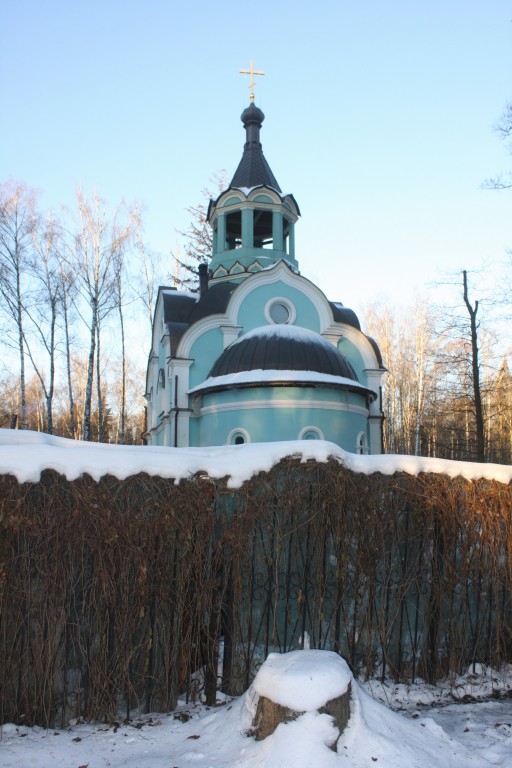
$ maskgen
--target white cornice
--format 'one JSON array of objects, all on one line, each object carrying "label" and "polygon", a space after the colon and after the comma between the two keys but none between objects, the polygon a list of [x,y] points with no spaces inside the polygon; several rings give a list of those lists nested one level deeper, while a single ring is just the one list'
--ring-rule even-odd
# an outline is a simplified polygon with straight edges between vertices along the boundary
[{"label": "white cornice", "polygon": [[333,401],[329,401],[321,402],[313,400],[301,400],[290,398],[286,399],[274,399],[268,402],[240,401],[215,405],[203,406],[200,410],[200,416],[233,411],[259,409],[285,409],[303,410],[307,409],[341,411],[354,413],[368,418],[369,413],[368,409],[355,405]]}]

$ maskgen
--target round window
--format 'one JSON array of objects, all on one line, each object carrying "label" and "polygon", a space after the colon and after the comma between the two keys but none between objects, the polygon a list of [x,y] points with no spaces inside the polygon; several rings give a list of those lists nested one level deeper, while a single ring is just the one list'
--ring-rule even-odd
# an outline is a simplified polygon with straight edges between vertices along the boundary
[{"label": "round window", "polygon": [[264,314],[266,319],[269,324],[294,324],[296,317],[296,310],[293,304],[288,298],[281,296],[275,296],[267,302],[264,308]]},{"label": "round window", "polygon": [[275,324],[285,324],[289,321],[290,317],[290,311],[288,307],[282,302],[276,301],[270,306],[269,313],[272,320]]}]

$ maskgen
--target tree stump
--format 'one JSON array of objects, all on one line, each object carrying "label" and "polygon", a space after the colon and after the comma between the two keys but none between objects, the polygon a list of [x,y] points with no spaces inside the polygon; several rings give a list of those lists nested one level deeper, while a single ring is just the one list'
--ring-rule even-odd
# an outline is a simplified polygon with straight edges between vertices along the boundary
[{"label": "tree stump", "polygon": [[332,717],[340,734],[330,748],[335,751],[338,738],[347,725],[350,715],[351,672],[343,659],[333,652],[313,650],[291,651],[286,654],[270,654],[267,660],[262,666],[253,683],[253,687],[259,698],[252,724],[252,733],[256,740],[262,740],[273,733],[279,724],[293,721],[307,712],[318,712]]},{"label": "tree stump", "polygon": [[[260,696],[253,722],[253,732],[256,740],[262,740],[273,733],[279,724],[295,720],[307,710],[297,711],[276,703],[264,696]],[[329,701],[322,707],[317,710],[320,714],[324,713],[333,717],[340,734],[344,731],[350,716],[350,695],[351,687],[349,683],[347,691],[336,698]],[[336,751],[335,744],[332,748]]]}]

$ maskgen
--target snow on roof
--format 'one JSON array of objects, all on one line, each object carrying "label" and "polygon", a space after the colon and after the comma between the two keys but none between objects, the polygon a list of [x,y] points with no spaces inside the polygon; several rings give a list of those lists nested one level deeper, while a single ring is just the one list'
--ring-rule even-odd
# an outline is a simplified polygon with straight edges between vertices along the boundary
[{"label": "snow on roof", "polygon": [[285,323],[278,323],[259,326],[250,330],[237,338],[233,344],[255,337],[284,338],[293,339],[299,341],[308,342],[312,341],[316,343],[332,346],[327,340],[318,333],[307,328]]},{"label": "snow on roof", "polygon": [[369,475],[378,472],[388,476],[400,471],[413,475],[425,472],[444,474],[452,477],[461,476],[467,479],[485,478],[508,484],[512,481],[512,465],[482,464],[413,456],[385,455],[364,456],[348,453],[335,444],[327,441],[304,440],[193,448],[174,448],[146,446],[121,446],[72,440],[30,431],[0,429],[0,474],[12,474],[21,482],[37,482],[43,470],[52,469],[72,480],[87,472],[95,481],[108,474],[121,479],[140,473],[174,479],[176,483],[197,473],[203,473],[214,479],[228,477],[228,487],[236,488],[261,471],[268,472],[283,459],[292,457],[304,462],[312,459],[323,464],[332,458],[352,471]]},{"label": "snow on roof", "polygon": [[237,189],[241,191],[246,195],[244,196],[248,196],[252,190],[258,188],[254,186],[250,187],[242,186],[238,186],[236,187],[231,187],[227,189]]},{"label": "snow on roof", "polygon": [[[263,267],[259,272],[269,271],[275,268],[277,264],[284,262],[289,268],[293,272],[298,275],[300,275],[300,273],[296,265],[295,265],[289,260],[285,258],[280,258]],[[270,249],[268,253],[271,253]]]},{"label": "snow on roof", "polygon": [[345,693],[352,679],[352,675],[346,662],[337,654],[331,651],[317,650],[298,650],[282,654],[270,653],[258,672],[253,682],[253,688],[259,696],[263,696],[280,705],[291,709],[296,712],[302,712],[318,710],[330,701]]},{"label": "snow on roof", "polygon": [[171,295],[174,297],[180,297],[180,298],[184,297],[192,299],[196,301],[200,298],[199,292],[189,291],[182,291],[172,287],[161,288],[161,293],[167,295]]},{"label": "snow on roof", "polygon": [[365,387],[355,380],[340,376],[312,371],[293,370],[255,369],[257,370],[241,371],[220,376],[213,376],[208,378],[204,382],[189,390],[187,394],[193,394],[211,388],[233,388],[241,385],[280,382],[290,382],[290,384],[301,384],[305,383],[331,385],[347,387],[361,391],[363,390],[375,397],[375,392]]}]

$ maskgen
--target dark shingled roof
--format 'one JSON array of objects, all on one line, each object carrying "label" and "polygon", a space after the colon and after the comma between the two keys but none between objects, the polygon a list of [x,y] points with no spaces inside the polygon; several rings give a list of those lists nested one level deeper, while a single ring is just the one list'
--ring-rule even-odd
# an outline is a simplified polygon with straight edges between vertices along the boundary
[{"label": "dark shingled roof", "polygon": [[259,133],[265,114],[252,102],[249,107],[245,109],[241,116],[246,132],[246,141],[242,158],[229,186],[236,188],[244,187],[251,188],[261,185],[265,185],[281,193],[279,185],[272,172],[263,154]]},{"label": "dark shingled roof", "polygon": [[379,347],[376,341],[371,337],[367,335],[366,336],[367,340],[369,341],[374,351],[378,361],[380,368],[385,368],[384,364],[383,363],[382,355]]},{"label": "dark shingled roof", "polygon": [[[357,316],[353,310],[343,306],[340,302],[330,302],[334,320],[351,326],[361,331],[360,323]],[[366,337],[370,343],[375,353],[378,363],[381,368],[384,368],[382,356],[377,343],[372,337],[366,335]]]},{"label": "dark shingled roof", "polygon": [[353,310],[343,306],[340,302],[329,302],[332,310],[334,321],[344,323],[357,329],[358,330],[362,330],[357,316]]},{"label": "dark shingled roof", "polygon": [[189,319],[192,309],[196,302],[194,295],[179,292],[171,289],[165,289],[163,293],[164,311],[164,321],[167,323],[172,322],[187,323]]},{"label": "dark shingled roof", "polygon": [[228,346],[217,360],[210,372],[208,378],[252,370],[281,370],[310,371],[342,377],[358,381],[357,376],[351,364],[331,343],[315,332],[295,326],[282,324],[259,327],[247,333]]},{"label": "dark shingled roof", "polygon": [[194,308],[190,318],[190,324],[194,323],[203,318],[214,314],[225,313],[231,296],[238,284],[227,281],[212,286],[200,297]]},{"label": "dark shingled roof", "polygon": [[164,319],[169,328],[171,347],[171,355],[175,355],[179,343],[184,333],[192,324],[205,317],[215,314],[222,314],[226,310],[231,295],[237,286],[234,282],[224,282],[211,286],[202,296],[178,292],[171,289],[165,289],[163,293],[164,309]]}]

